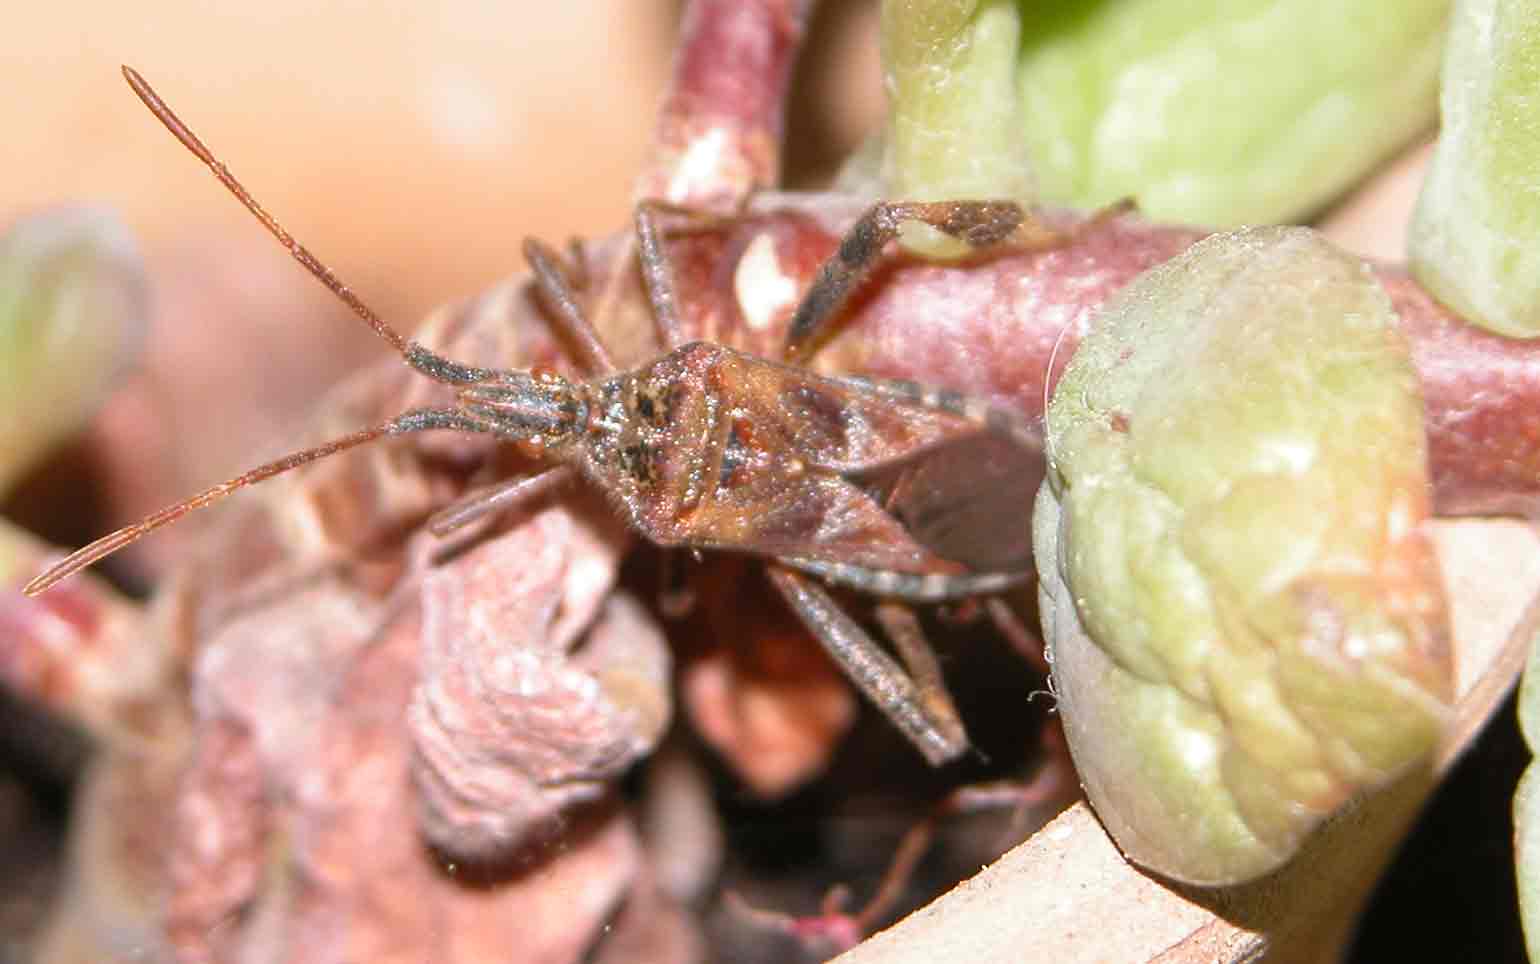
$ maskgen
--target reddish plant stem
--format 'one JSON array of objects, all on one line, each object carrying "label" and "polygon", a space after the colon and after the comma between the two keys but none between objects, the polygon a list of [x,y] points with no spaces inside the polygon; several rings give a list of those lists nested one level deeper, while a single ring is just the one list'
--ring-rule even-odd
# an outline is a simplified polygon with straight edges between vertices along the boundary
[{"label": "reddish plant stem", "polygon": [[1441,515],[1501,515],[1533,518],[1540,514],[1540,342],[1509,339],[1475,328],[1438,303],[1401,268],[1382,267],[1378,272],[1394,303],[1424,390],[1429,453],[1436,512]]},{"label": "reddish plant stem", "polygon": [[786,96],[795,57],[805,31],[812,0],[692,0],[685,11],[671,80],[660,112],[653,153],[636,183],[635,197],[722,211],[731,211],[755,190],[778,184]]},{"label": "reddish plant stem", "polygon": [[164,647],[148,644],[145,639],[150,618],[143,607],[120,596],[93,574],[75,580],[42,597],[30,598],[21,594],[19,584],[55,558],[52,550],[22,531],[0,523],[0,623],[0,685],[103,738],[134,741],[152,738],[176,716],[175,704],[159,705],[156,696],[174,656]]},{"label": "reddish plant stem", "polygon": [[[1101,307],[1139,273],[1176,255],[1203,233],[1124,216],[1089,227],[1062,248],[1023,254],[1007,254],[965,267],[934,266],[895,255],[853,307],[841,332],[815,361],[820,369],[913,379],[982,396],[1034,418],[1042,416],[1045,380],[1051,387]],[[1442,515],[1540,515],[1540,344],[1499,337],[1473,327],[1436,301],[1398,265],[1375,266],[1396,310],[1424,393],[1435,511]],[[828,198],[818,213],[807,199],[792,199],[804,217],[792,216],[784,206],[774,218],[733,228],[715,252],[744,250],[759,233],[775,236],[778,259],[788,276],[806,284],[805,265],[828,253],[851,213]],[[715,291],[692,307],[704,333],[762,353],[773,350],[783,328],[778,324],[752,331],[732,301],[733,292],[719,280]],[[685,264],[679,273],[705,284],[706,266]],[[718,264],[719,279],[730,275]]]}]

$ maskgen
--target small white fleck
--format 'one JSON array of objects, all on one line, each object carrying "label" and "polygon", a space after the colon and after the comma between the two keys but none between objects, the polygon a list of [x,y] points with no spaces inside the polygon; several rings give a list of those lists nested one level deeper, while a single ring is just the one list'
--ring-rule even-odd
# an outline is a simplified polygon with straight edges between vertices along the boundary
[{"label": "small white fleck", "polygon": [[729,133],[724,127],[716,127],[692,137],[686,150],[676,161],[674,177],[670,181],[666,194],[668,200],[679,202],[691,196],[699,185],[715,183],[720,180],[720,173],[729,166],[723,159],[728,152]]},{"label": "small white fleck", "polygon": [[767,233],[761,233],[750,242],[738,262],[734,277],[734,288],[740,310],[749,328],[755,331],[765,330],[784,311],[797,302],[797,283],[783,272],[777,254],[774,239]]}]

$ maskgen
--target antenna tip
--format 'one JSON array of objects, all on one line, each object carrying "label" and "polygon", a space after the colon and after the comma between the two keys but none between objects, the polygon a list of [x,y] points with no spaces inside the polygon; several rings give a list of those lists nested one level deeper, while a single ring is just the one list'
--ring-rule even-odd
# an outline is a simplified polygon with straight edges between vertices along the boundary
[{"label": "antenna tip", "polygon": [[151,87],[136,70],[125,64],[119,66],[124,78],[133,91],[143,100],[148,101],[154,96]]},{"label": "antenna tip", "polygon": [[40,595],[52,586],[56,580],[50,578],[51,574],[46,573],[35,578],[25,585],[22,590],[23,595],[30,597],[36,597]]}]

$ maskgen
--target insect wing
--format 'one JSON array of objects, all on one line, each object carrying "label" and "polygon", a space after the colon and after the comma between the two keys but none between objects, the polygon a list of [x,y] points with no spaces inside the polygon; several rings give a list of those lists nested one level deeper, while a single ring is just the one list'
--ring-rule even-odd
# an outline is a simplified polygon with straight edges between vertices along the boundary
[{"label": "insect wing", "polygon": [[1032,561],[1030,509],[1047,466],[1042,452],[992,430],[936,446],[896,465],[857,475],[855,479],[901,522],[914,541],[943,558],[956,561],[974,572],[1012,572],[1030,568]]},{"label": "insect wing", "polygon": [[979,435],[987,430],[988,407],[952,392],[924,387],[910,382],[827,376],[747,356],[739,356],[736,375],[743,383],[734,397],[741,413],[760,432],[784,441],[807,465],[847,476],[903,461],[946,443]]},{"label": "insect wing", "polygon": [[800,558],[895,572],[955,574],[964,568],[942,559],[915,541],[902,523],[858,486],[835,474],[815,471],[781,484],[760,499],[739,487],[720,493],[717,499],[697,510],[690,520],[691,543],[700,547],[746,551],[777,558]]},{"label": "insect wing", "polygon": [[1030,558],[1030,531],[1025,524],[1005,528],[1014,535],[1002,544],[1000,518],[1022,518],[1042,473],[1041,448],[993,426],[988,407],[956,395],[907,383],[828,377],[735,352],[721,355],[711,377],[721,397],[733,399],[714,495],[690,520],[693,543],[908,573],[957,573],[976,566],[990,570],[1021,569]]},{"label": "insect wing", "polygon": [[[797,369],[785,379],[779,400],[786,419],[786,433],[806,461],[854,481],[908,532],[906,542],[977,572],[1015,572],[1031,566],[1029,510],[1047,465],[1039,431],[972,398],[906,381],[823,377]],[[898,571],[915,571],[907,567],[891,566]]]}]

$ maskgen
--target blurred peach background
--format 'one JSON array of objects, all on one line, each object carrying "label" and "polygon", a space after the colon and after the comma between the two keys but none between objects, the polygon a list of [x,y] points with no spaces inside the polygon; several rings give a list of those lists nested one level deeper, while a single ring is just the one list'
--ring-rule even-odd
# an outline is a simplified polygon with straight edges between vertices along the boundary
[{"label": "blurred peach background", "polygon": [[161,0],[151,5],[32,4],[12,26],[11,54],[0,62],[0,83],[27,96],[7,99],[0,207],[8,212],[63,200],[96,199],[120,207],[156,258],[169,257],[192,238],[248,234],[280,262],[286,257],[139,105],[118,74],[119,63],[133,64],[269,208],[374,299],[404,314],[420,313],[454,292],[471,291],[517,267],[520,235],[610,230],[626,201],[629,178],[641,160],[664,79],[675,11],[672,4],[581,0],[570,3],[515,2],[498,9],[475,3],[202,3]]},{"label": "blurred peach background", "polygon": [[[681,3],[676,0],[416,4],[393,0],[312,5],[280,0],[257,5],[160,0],[150,5],[38,4],[13,10],[0,81],[8,91],[0,151],[0,223],[58,202],[95,202],[120,210],[143,244],[156,300],[143,360],[85,438],[19,495],[15,511],[63,542],[88,538],[286,449],[297,423],[338,376],[383,353],[382,347],[291,260],[137,101],[118,73],[121,63],[133,65],[265,205],[388,320],[409,329],[431,308],[524,270],[518,244],[528,234],[556,241],[617,231],[627,220],[632,179],[644,160],[664,83]],[[792,162],[805,182],[827,170],[853,144],[879,108],[874,1],[824,4],[800,85],[803,108],[794,109]],[[188,523],[140,546],[139,560],[167,561],[198,526]],[[836,100],[843,84],[863,93]]]},{"label": "blurred peach background", "polygon": [[[3,107],[7,136],[0,144],[0,221],[58,202],[94,202],[117,208],[143,243],[155,299],[144,358],[67,465],[21,500],[44,503],[65,487],[85,486],[80,502],[98,494],[106,501],[95,527],[119,524],[286,448],[285,437],[326,386],[382,349],[318,284],[314,283],[138,102],[119,74],[119,63],[134,65],[262,202],[386,318],[409,328],[431,307],[522,269],[518,243],[527,234],[555,238],[613,230],[625,213],[630,178],[642,159],[667,69],[674,5],[587,0],[491,6],[469,3],[201,3],[161,0],[151,4],[36,4],[13,10],[0,84],[16,93]],[[175,551],[181,537],[172,533],[143,547],[154,558]]]}]

